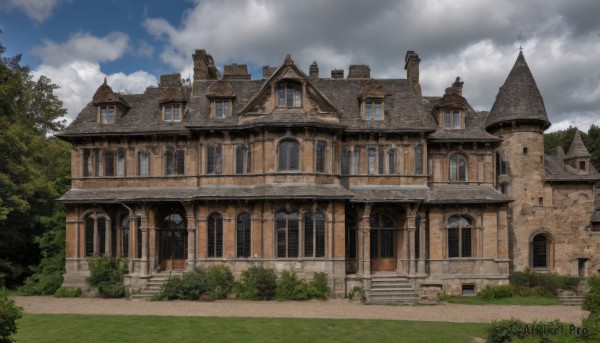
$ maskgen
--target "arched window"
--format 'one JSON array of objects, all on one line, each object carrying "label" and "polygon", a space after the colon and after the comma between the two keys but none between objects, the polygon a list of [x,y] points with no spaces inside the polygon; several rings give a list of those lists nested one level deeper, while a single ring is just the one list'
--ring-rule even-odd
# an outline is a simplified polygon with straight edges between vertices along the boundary
[{"label": "arched window", "polygon": [[455,154],[450,157],[449,176],[449,181],[467,181],[468,176],[467,163],[467,159],[464,155],[460,154]]},{"label": "arched window", "polygon": [[325,257],[325,218],[324,214],[320,212],[314,213],[315,214],[308,212],[304,214],[304,257]]},{"label": "arched window", "polygon": [[281,82],[277,85],[277,102],[278,106],[295,107],[301,107],[301,86],[299,83],[291,81],[285,81]]},{"label": "arched window", "polygon": [[287,140],[280,143],[279,148],[279,171],[297,171],[299,168],[299,146],[298,142],[291,140]]},{"label": "arched window", "polygon": [[277,243],[277,258],[294,258],[299,256],[299,224],[298,215],[294,212],[288,214],[284,212],[278,212],[275,218]]},{"label": "arched window", "polygon": [[85,255],[88,256],[92,256],[94,253],[94,231],[95,221],[92,217],[88,217],[85,221]]},{"label": "arched window", "polygon": [[85,219],[85,256],[100,255],[104,255],[106,251],[106,236],[107,232],[110,232],[110,221],[106,217],[98,215],[92,214]]},{"label": "arched window", "polygon": [[533,268],[537,268],[548,269],[550,265],[549,260],[550,255],[551,251],[550,246],[551,243],[546,234],[541,233],[534,236],[531,243],[531,262]]},{"label": "arched window", "polygon": [[208,218],[208,257],[223,257],[223,220],[221,214],[211,214]]},{"label": "arched window", "polygon": [[129,255],[129,246],[130,224],[130,220],[129,216],[124,216],[121,222],[121,230],[120,235],[121,233],[120,246],[121,256],[124,257],[128,257]]},{"label": "arched window", "polygon": [[240,213],[237,218],[237,225],[236,229],[237,237],[237,258],[246,258],[251,257],[251,216],[247,213]]},{"label": "arched window", "polygon": [[472,230],[471,219],[463,215],[453,215],[448,220],[447,232],[448,246],[448,258],[472,257]]}]

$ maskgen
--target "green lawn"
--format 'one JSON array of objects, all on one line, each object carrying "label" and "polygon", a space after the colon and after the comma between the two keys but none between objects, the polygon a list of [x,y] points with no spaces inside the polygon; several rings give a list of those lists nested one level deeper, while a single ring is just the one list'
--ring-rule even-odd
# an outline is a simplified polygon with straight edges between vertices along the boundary
[{"label": "green lawn", "polygon": [[488,324],[375,320],[298,319],[286,318],[244,318],[184,317],[93,315],[70,315],[26,314],[18,322],[17,342],[168,342],[182,343],[187,342],[375,342],[469,342],[469,337],[485,337]]},{"label": "green lawn", "polygon": [[558,298],[535,296],[529,296],[525,297],[516,295],[515,296],[503,298],[483,299],[475,296],[455,297],[447,297],[442,300],[449,303],[473,305],[560,305],[562,304]]}]

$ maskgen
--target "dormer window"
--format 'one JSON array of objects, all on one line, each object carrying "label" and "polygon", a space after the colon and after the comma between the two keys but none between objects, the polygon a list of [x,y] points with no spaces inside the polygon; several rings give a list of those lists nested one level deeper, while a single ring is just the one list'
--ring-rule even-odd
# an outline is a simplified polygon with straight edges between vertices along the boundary
[{"label": "dormer window", "polygon": [[461,118],[460,111],[456,110],[444,110],[443,113],[443,128],[449,128],[456,129],[461,128]]},{"label": "dormer window", "polygon": [[115,121],[115,116],[116,118],[115,111],[115,106],[101,106],[100,109],[100,123],[103,124],[113,124]]},{"label": "dormer window", "polygon": [[177,122],[181,121],[181,112],[182,112],[181,108],[181,104],[167,104],[163,105],[163,117],[165,122]]},{"label": "dormer window", "polygon": [[382,110],[383,104],[381,100],[366,100],[364,103],[364,116],[365,120],[382,120],[383,118],[383,112]]},{"label": "dormer window", "polygon": [[280,82],[277,86],[277,102],[278,106],[293,107],[301,107],[301,86],[298,82],[288,81],[286,82]]},{"label": "dormer window", "polygon": [[587,170],[586,165],[586,161],[579,161],[579,171],[582,172],[586,172]]},{"label": "dormer window", "polygon": [[231,100],[229,99],[220,99],[214,101],[214,108],[215,118],[221,118],[230,117],[231,115],[230,108],[231,110]]}]

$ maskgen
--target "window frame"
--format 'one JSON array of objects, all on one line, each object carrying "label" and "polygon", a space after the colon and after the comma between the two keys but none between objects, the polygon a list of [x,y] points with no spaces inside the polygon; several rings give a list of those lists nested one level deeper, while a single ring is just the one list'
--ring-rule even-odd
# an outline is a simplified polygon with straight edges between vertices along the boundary
[{"label": "window frame", "polygon": [[236,254],[237,258],[250,258],[252,250],[252,221],[251,216],[248,212],[243,212],[238,214],[236,218]]},{"label": "window frame", "polygon": [[207,258],[223,258],[223,216],[219,213],[211,213],[207,218]]},{"label": "window frame", "polygon": [[327,142],[324,140],[317,140],[315,146],[315,172],[318,173],[325,173],[327,156],[326,157],[327,146]]},{"label": "window frame", "polygon": [[[470,258],[474,258],[474,230],[473,221],[469,216],[456,214],[449,217],[446,223],[447,237],[447,256],[449,259]],[[455,218],[456,224],[450,222]],[[451,233],[456,233],[451,236]]]},{"label": "window frame", "polygon": [[251,174],[251,151],[250,147],[246,144],[240,144],[235,146],[235,174]]},{"label": "window frame", "polygon": [[182,103],[165,103],[162,107],[162,113],[163,121],[167,123],[181,122],[183,117]]},{"label": "window frame", "polygon": [[276,84],[277,85],[275,89],[276,95],[276,103],[278,107],[298,108],[302,107],[302,84],[299,82],[291,80],[284,80]]},{"label": "window frame", "polygon": [[206,175],[221,175],[223,170],[222,166],[223,166],[222,160],[223,154],[223,146],[220,144],[208,144],[206,147]]},{"label": "window frame", "polygon": [[165,152],[165,176],[185,176],[185,151],[182,149],[171,148],[167,148]]},{"label": "window frame", "polygon": [[117,109],[115,105],[102,105],[104,106],[99,106],[98,108],[99,114],[98,112],[99,119],[98,117],[98,122],[103,125],[113,124],[116,122],[117,118]]},{"label": "window frame", "polygon": [[382,121],[384,118],[384,103],[383,99],[378,99],[368,98],[362,101],[362,105],[363,119],[366,121]]},{"label": "window frame", "polygon": [[232,109],[232,103],[231,99],[215,99],[213,100],[214,112],[214,118],[219,119],[221,119],[231,117]]},{"label": "window frame", "polygon": [[278,211],[275,216],[275,233],[276,257],[277,259],[296,258],[300,258],[300,219],[298,213],[295,211],[285,212],[287,211]]},{"label": "window frame", "polygon": [[[103,256],[106,254],[106,235],[112,232],[112,226],[110,218],[105,214],[96,214],[92,213],[92,214],[87,215],[83,221],[84,225],[84,257]],[[101,223],[104,223],[103,227],[100,227]]]},{"label": "window frame", "polygon": [[413,148],[414,150],[414,169],[415,175],[423,175],[424,171],[423,162],[423,145],[419,143],[418,144],[414,144]]},{"label": "window frame", "polygon": [[[551,259],[552,255],[552,240],[550,236],[545,232],[539,232],[532,237],[530,243],[530,267],[535,270],[550,270],[552,263]],[[536,263],[541,261],[542,257],[544,261],[543,265]],[[542,238],[544,241],[536,241],[537,238]],[[543,252],[538,250],[539,249],[543,249]]]},{"label": "window frame", "polygon": [[[468,182],[468,173],[469,175],[468,168],[469,164],[468,163],[468,158],[465,154],[459,153],[455,153],[450,156],[448,166],[449,170],[448,179],[451,182]],[[464,163],[462,167],[464,168],[462,175],[461,174],[461,167],[460,165],[461,161]]]},{"label": "window frame", "polygon": [[463,128],[462,121],[462,111],[456,110],[445,109],[441,111],[441,116],[442,118],[441,123],[442,128],[447,129],[459,129]]},{"label": "window frame", "polygon": [[303,242],[303,257],[312,258],[325,258],[325,235],[327,222],[325,214],[320,211],[315,212],[305,212],[303,216],[303,234],[302,238]]},{"label": "window frame", "polygon": [[[139,150],[137,153],[137,175],[145,177],[150,176],[150,152],[146,150]],[[143,163],[144,158],[145,160],[145,166]]]},{"label": "window frame", "polygon": [[300,144],[297,140],[287,139],[281,141],[278,146],[278,172],[296,172],[300,171]]}]

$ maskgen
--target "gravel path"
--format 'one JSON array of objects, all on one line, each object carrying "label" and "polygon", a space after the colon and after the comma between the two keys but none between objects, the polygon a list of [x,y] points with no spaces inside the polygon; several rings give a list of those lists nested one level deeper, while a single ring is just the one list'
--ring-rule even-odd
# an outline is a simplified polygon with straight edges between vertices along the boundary
[{"label": "gravel path", "polygon": [[57,298],[50,296],[14,296],[16,303],[23,307],[26,313],[55,313],[141,315],[185,316],[236,317],[277,317],[300,318],[332,318],[406,320],[487,323],[500,318],[517,318],[527,322],[558,319],[562,322],[579,325],[589,313],[576,306],[558,306],[478,305],[444,304],[425,306],[402,306],[368,305],[342,300],[294,302],[282,302],[272,301],[264,302],[231,300],[210,302],[170,301],[157,302],[91,298]]}]

